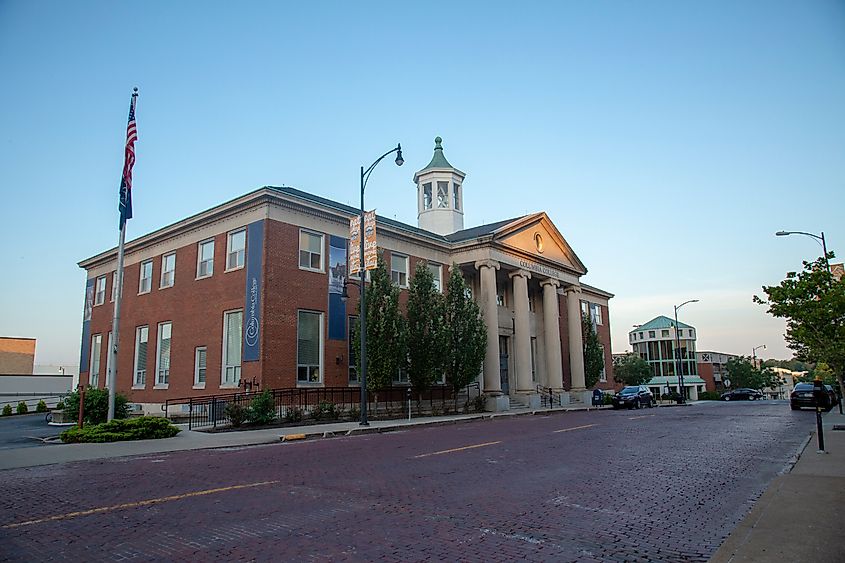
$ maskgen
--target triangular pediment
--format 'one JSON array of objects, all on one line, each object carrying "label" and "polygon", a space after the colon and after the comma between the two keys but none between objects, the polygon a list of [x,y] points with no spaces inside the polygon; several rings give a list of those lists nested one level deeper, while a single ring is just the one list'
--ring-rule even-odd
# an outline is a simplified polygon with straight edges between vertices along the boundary
[{"label": "triangular pediment", "polygon": [[494,234],[494,241],[501,245],[529,255],[542,262],[550,262],[562,269],[573,271],[580,275],[586,274],[586,268],[545,212],[541,212],[522,217],[497,229]]}]

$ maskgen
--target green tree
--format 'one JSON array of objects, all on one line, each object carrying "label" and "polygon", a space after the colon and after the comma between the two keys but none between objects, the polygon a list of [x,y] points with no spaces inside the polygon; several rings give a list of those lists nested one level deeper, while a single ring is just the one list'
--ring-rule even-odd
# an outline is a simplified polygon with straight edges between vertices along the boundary
[{"label": "green tree", "polygon": [[653,376],[652,371],[647,361],[635,354],[625,354],[627,355],[615,358],[613,362],[614,366],[613,371],[613,376],[616,381],[627,386],[633,386],[642,385],[651,380]]},{"label": "green tree", "polygon": [[[89,388],[85,391],[84,408],[84,420],[86,423],[95,424],[106,422],[108,413],[108,389]],[[74,391],[67,396],[64,400],[64,415],[67,420],[76,420],[78,416],[79,406],[79,391]],[[117,393],[115,397],[115,418],[119,419],[128,418],[128,401],[125,395]]]},{"label": "green tree", "polygon": [[748,388],[755,389],[772,388],[780,385],[781,381],[780,377],[773,371],[769,368],[765,368],[759,369],[752,364],[751,360],[747,357],[738,357],[728,359],[726,367],[732,388]]},{"label": "green tree", "polygon": [[442,374],[442,355],[444,332],[445,298],[435,287],[433,274],[426,264],[422,261],[417,264],[410,286],[407,313],[408,378],[419,402],[422,391],[426,391]]},{"label": "green tree", "polygon": [[825,362],[819,362],[816,366],[803,377],[802,380],[807,381],[813,381],[818,377],[824,384],[831,385],[837,385],[837,380],[835,374]]},{"label": "green tree", "polygon": [[[368,344],[367,351],[367,389],[373,392],[377,407],[378,404],[378,390],[389,387],[401,369],[405,369],[407,362],[406,337],[406,323],[399,310],[399,288],[391,282],[384,260],[379,255],[377,268],[371,271],[370,282],[366,289],[366,335]],[[354,333],[354,344],[356,349],[360,350],[360,323]]]},{"label": "green tree", "polygon": [[592,388],[598,383],[601,373],[604,368],[604,353],[594,327],[592,323],[587,315],[582,315],[583,352],[584,358],[585,384],[587,388]]},{"label": "green tree", "polygon": [[[787,319],[786,340],[800,361],[825,362],[836,375],[841,393],[845,394],[843,375],[845,371],[845,283],[833,280],[823,256],[812,262],[804,262],[802,272],[789,272],[784,280],[777,286],[762,286],[767,300],[754,296],[753,301],[768,306],[767,312],[776,317]],[[828,252],[827,259],[834,258],[834,252]]]},{"label": "green tree", "polygon": [[486,328],[479,307],[474,301],[458,266],[453,263],[447,287],[444,322],[445,332],[441,354],[443,361],[442,368],[448,382],[455,391],[456,410],[458,392],[476,379],[481,372],[486,349],[487,339]]}]

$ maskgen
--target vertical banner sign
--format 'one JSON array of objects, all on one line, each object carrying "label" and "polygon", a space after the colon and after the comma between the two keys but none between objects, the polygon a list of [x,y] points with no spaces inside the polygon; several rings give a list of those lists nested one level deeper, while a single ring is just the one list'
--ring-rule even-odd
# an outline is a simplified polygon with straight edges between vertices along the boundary
[{"label": "vertical banner sign", "polygon": [[[328,290],[329,294],[328,319],[328,338],[335,340],[346,340],[346,307],[342,295],[347,275],[347,240],[341,237],[331,236],[330,241],[329,266],[329,281]],[[355,250],[351,251],[354,255]]]},{"label": "vertical banner sign", "polygon": [[87,280],[85,301],[84,306],[82,334],[81,353],[79,367],[80,374],[89,370],[90,342],[90,326],[93,306],[95,277]]},{"label": "vertical banner sign", "polygon": [[260,357],[261,303],[261,287],[263,275],[263,241],[264,221],[260,220],[247,225],[247,234],[246,279],[246,287],[244,311],[244,337],[243,362],[258,361]]},{"label": "vertical banner sign", "polygon": [[375,211],[365,212],[364,223],[364,239],[365,243],[364,256],[365,264],[364,266],[365,270],[375,270],[377,267],[377,253],[376,230],[376,216]]},{"label": "vertical banner sign", "polygon": [[358,274],[360,267],[360,216],[355,216],[350,219],[350,242],[349,246],[350,250],[349,263],[349,274],[352,275]]}]

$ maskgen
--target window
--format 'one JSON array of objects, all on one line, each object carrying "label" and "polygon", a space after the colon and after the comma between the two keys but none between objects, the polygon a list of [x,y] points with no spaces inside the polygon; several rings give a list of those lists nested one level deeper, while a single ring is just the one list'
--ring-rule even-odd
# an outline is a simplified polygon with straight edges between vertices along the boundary
[{"label": "window", "polygon": [[198,259],[197,278],[202,278],[211,276],[213,273],[214,249],[214,240],[207,240],[209,241],[200,242],[198,249]]},{"label": "window", "polygon": [[243,311],[232,311],[224,314],[223,368],[222,379],[222,386],[235,386],[239,385],[241,374],[242,332]]},{"label": "window", "polygon": [[194,387],[204,388],[206,383],[206,368],[207,348],[203,346],[195,348],[195,364]]},{"label": "window", "polygon": [[589,319],[589,304],[585,301],[581,301],[580,303],[581,307],[581,311],[582,317],[587,316]]},{"label": "window", "polygon": [[643,332],[639,332],[639,339],[641,340],[645,339],[644,338]]},{"label": "window", "polygon": [[655,338],[656,336],[655,331],[648,331],[648,337],[651,338]]},{"label": "window", "polygon": [[595,324],[597,325],[601,325],[603,324],[602,319],[602,309],[601,305],[595,303],[594,308],[594,316]]},{"label": "window", "polygon": [[96,284],[94,304],[95,306],[103,304],[105,300],[106,284],[106,276],[104,275],[96,278]]},{"label": "window", "polygon": [[151,285],[153,265],[153,260],[148,260],[141,263],[140,268],[139,294],[148,293],[151,289]]},{"label": "window", "polygon": [[460,209],[460,185],[456,183],[453,183],[453,207],[456,211]]},{"label": "window", "polygon": [[497,295],[496,297],[497,301],[497,305],[500,306],[504,307],[506,306],[506,302],[504,288],[498,288],[497,291]]},{"label": "window", "polygon": [[358,370],[360,360],[359,359],[359,350],[355,347],[354,336],[356,330],[357,332],[359,320],[357,316],[350,316],[349,319],[348,344],[348,356],[349,360],[348,364],[349,383],[359,383]]},{"label": "window", "polygon": [[398,370],[396,375],[393,380],[393,383],[402,384],[409,384],[408,372],[406,368],[400,367]]},{"label": "window", "polygon": [[172,253],[162,257],[162,267],[160,287],[163,288],[174,286],[175,276],[176,253]]},{"label": "window", "polygon": [[155,386],[160,387],[167,387],[169,383],[170,362],[171,354],[171,337],[172,323],[168,322],[158,324],[158,337]]},{"label": "window", "polygon": [[424,209],[427,210],[432,208],[433,201],[432,190],[432,183],[425,183],[423,186],[423,201]]},{"label": "window", "polygon": [[133,387],[143,388],[145,386],[147,363],[148,339],[148,326],[136,327],[135,351],[134,370]]},{"label": "window", "polygon": [[669,337],[670,335],[669,330],[665,330],[665,329],[661,331],[661,337]]},{"label": "window", "polygon": [[434,280],[434,286],[438,292],[442,292],[442,266],[439,264],[428,263],[427,266],[431,272],[433,276]]},{"label": "window", "polygon": [[448,182],[437,181],[437,204],[438,208],[448,208]]},{"label": "window", "polygon": [[243,229],[229,233],[227,243],[227,270],[232,270],[242,268],[244,264],[246,237],[246,231]]},{"label": "window", "polygon": [[297,337],[297,382],[302,383],[321,383],[322,313],[299,310],[298,314]]},{"label": "window", "polygon": [[92,336],[89,376],[89,386],[96,388],[98,385],[101,357],[102,334],[97,334]]},{"label": "window", "polygon": [[116,271],[112,273],[112,278],[111,299],[112,303],[115,299],[117,290],[117,273]]},{"label": "window", "polygon": [[323,253],[323,235],[301,230],[300,235],[299,268],[319,271],[323,271],[322,251]]},{"label": "window", "polygon": [[409,257],[395,254],[391,254],[391,281],[395,284],[401,287],[407,287],[408,283],[407,272],[408,274],[408,258]]}]

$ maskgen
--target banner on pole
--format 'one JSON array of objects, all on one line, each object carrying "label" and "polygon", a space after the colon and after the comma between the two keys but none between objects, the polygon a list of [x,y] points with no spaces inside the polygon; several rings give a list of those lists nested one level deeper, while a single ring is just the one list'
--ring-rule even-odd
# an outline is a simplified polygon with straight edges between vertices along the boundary
[{"label": "banner on pole", "polygon": [[377,252],[376,229],[376,216],[375,211],[365,212],[364,223],[364,252],[365,270],[375,270],[377,267]]},{"label": "banner on pole", "polygon": [[349,271],[350,275],[358,274],[360,267],[360,216],[350,217],[349,267]]}]

